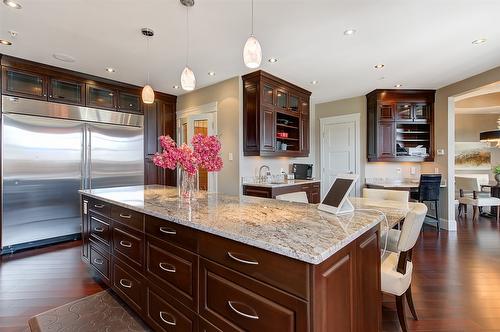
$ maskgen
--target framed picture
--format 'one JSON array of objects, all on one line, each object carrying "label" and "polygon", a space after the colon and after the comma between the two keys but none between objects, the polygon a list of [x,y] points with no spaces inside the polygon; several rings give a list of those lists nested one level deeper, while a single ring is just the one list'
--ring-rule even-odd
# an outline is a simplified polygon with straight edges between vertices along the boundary
[{"label": "framed picture", "polygon": [[490,144],[487,142],[455,142],[455,170],[491,170],[491,159]]}]

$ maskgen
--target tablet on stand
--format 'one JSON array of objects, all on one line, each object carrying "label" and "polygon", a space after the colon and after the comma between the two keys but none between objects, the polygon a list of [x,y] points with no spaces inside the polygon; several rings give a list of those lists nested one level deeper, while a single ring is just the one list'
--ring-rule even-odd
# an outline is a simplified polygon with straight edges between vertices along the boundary
[{"label": "tablet on stand", "polygon": [[349,194],[353,188],[359,176],[351,174],[344,175],[340,175],[336,178],[331,187],[329,191],[326,195],[322,201],[318,206],[318,209],[329,213],[336,214],[341,214],[353,212],[354,208],[352,204],[348,198]]}]

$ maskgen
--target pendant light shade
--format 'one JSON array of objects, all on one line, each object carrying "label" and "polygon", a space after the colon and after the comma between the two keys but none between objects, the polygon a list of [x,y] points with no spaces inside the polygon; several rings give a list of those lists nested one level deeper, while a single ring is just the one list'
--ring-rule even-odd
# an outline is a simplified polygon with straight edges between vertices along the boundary
[{"label": "pendant light shade", "polygon": [[187,66],[183,69],[181,76],[181,85],[183,90],[190,91],[194,90],[196,86],[196,79],[193,71]]},{"label": "pendant light shade", "polygon": [[151,104],[155,102],[154,101],[155,97],[153,88],[149,85],[145,85],[142,91],[142,99],[143,103],[147,104]]},{"label": "pendant light shade", "polygon": [[495,130],[480,132],[480,140],[481,142],[485,142],[496,143],[498,148],[499,145],[500,147],[500,129],[496,129],[498,130]]},{"label": "pendant light shade", "polygon": [[262,52],[261,47],[259,41],[252,34],[247,40],[244,46],[243,55],[244,62],[247,67],[252,69],[257,68],[260,66],[262,59]]}]

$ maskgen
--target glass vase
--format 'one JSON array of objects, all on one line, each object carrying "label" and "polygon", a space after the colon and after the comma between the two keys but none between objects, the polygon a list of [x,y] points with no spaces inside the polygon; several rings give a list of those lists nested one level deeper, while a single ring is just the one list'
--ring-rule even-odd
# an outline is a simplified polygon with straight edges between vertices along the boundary
[{"label": "glass vase", "polygon": [[180,176],[180,185],[179,189],[180,191],[179,195],[184,199],[190,201],[196,200],[196,196],[198,189],[198,171],[193,174],[188,173],[183,169],[181,169]]}]

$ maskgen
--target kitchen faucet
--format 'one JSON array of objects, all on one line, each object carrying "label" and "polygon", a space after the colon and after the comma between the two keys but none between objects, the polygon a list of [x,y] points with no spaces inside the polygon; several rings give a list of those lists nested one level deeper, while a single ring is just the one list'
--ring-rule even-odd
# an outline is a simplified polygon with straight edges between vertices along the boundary
[{"label": "kitchen faucet", "polygon": [[260,178],[264,177],[262,175],[262,171],[265,167],[267,170],[267,171],[265,175],[268,176],[266,175],[270,175],[270,167],[266,165],[262,165],[259,169],[259,178]]}]

